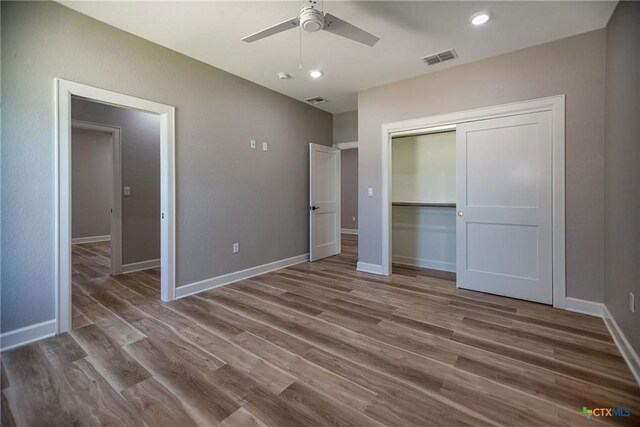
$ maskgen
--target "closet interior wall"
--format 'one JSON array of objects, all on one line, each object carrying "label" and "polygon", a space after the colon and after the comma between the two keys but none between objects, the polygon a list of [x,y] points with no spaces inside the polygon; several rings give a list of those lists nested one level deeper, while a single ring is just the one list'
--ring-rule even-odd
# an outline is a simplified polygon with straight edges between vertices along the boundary
[{"label": "closet interior wall", "polygon": [[393,263],[452,272],[456,272],[456,210],[455,206],[456,194],[456,137],[455,131],[392,138],[392,198],[393,204],[392,215]]}]

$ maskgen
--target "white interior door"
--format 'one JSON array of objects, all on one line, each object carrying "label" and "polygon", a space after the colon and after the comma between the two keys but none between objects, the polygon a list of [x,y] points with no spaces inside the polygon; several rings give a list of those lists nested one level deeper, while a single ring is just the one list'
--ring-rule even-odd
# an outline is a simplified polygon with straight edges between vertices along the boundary
[{"label": "white interior door", "polygon": [[341,253],[340,229],[341,231],[340,206],[340,150],[334,148],[310,143],[310,150],[310,260],[313,261]]},{"label": "white interior door", "polygon": [[547,111],[465,123],[457,126],[457,281],[458,287],[544,303],[551,304],[553,287],[552,272],[552,113]]}]

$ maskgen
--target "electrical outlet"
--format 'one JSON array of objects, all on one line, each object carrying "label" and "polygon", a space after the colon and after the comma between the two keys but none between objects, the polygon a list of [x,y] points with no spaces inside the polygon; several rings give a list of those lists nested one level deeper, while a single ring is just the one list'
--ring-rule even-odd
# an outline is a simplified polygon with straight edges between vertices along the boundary
[{"label": "electrical outlet", "polygon": [[239,251],[239,243],[233,243],[233,253],[238,253]]},{"label": "electrical outlet", "polygon": [[630,298],[630,311],[633,313],[635,313],[635,298],[634,293],[630,292],[629,296]]},{"label": "electrical outlet", "polygon": [[353,223],[354,222],[356,221],[356,217],[354,215],[352,218]]},{"label": "electrical outlet", "polygon": [[369,187],[371,188],[368,188],[368,196],[371,197],[373,196],[373,188]]},{"label": "electrical outlet", "polygon": [[268,144],[267,142],[263,142],[262,145],[262,150],[264,151],[268,151]]},{"label": "electrical outlet", "polygon": [[126,196],[130,196],[131,192],[131,188],[129,186],[125,186],[123,189],[123,195]]},{"label": "electrical outlet", "polygon": [[256,147],[256,141],[254,140],[250,140],[250,147],[251,149],[255,149]]}]

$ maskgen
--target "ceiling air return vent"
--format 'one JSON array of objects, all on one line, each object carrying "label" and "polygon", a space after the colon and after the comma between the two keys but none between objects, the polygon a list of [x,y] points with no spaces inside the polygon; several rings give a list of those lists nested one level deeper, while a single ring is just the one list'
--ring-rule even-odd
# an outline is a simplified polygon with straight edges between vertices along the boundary
[{"label": "ceiling air return vent", "polygon": [[453,59],[459,57],[453,48],[447,50],[432,54],[426,56],[422,58],[421,57],[422,61],[429,65],[434,65],[438,63]]},{"label": "ceiling air return vent", "polygon": [[305,101],[313,105],[324,103],[328,102],[329,101],[319,96],[315,96],[313,97],[307,98]]}]

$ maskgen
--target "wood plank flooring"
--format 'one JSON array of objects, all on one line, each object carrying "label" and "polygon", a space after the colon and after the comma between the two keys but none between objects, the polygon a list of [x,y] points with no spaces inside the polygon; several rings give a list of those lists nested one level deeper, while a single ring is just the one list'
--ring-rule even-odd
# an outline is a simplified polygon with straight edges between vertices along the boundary
[{"label": "wood plank flooring", "polygon": [[[159,301],[159,270],[109,277],[109,246],[101,243],[73,246],[73,332],[2,353],[2,426],[132,425],[229,426],[490,426],[640,425],[640,391],[600,319],[527,302],[456,289],[454,282],[411,268],[399,267],[390,278],[356,272],[357,237],[344,235],[343,254],[314,263],[305,263],[166,304]],[[632,416],[585,419],[580,413],[583,407],[630,407]]]}]

